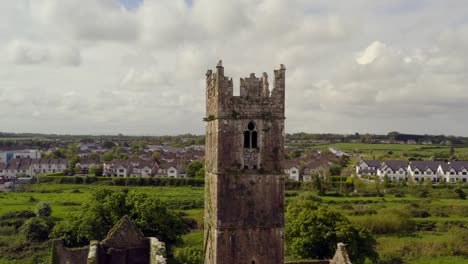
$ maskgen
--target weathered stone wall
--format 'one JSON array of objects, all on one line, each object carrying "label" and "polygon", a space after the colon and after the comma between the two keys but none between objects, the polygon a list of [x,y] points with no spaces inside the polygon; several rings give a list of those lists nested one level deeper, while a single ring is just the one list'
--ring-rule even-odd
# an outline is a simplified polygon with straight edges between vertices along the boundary
[{"label": "weathered stone wall", "polygon": [[154,238],[146,238],[142,233],[131,221],[126,215],[110,230],[106,238],[101,243],[98,241],[91,241],[90,246],[85,248],[75,249],[69,249],[65,248],[61,240],[53,240],[52,264],[64,264],[68,263],[79,264],[105,264],[109,263],[116,264],[166,264],[165,253],[165,244]]},{"label": "weathered stone wall", "polygon": [[76,249],[70,249],[65,247],[62,240],[52,240],[52,264],[78,263],[87,263],[87,259],[89,250],[89,247],[80,248]]},{"label": "weathered stone wall", "polygon": [[[274,87],[270,94],[267,74],[265,72],[260,79],[253,74],[248,78],[241,79],[240,96],[233,96],[232,80],[224,75],[224,69],[220,62],[214,74],[210,69],[207,73],[206,149],[205,162],[205,263],[229,264],[248,263],[283,263],[284,255],[284,180],[283,172],[284,154],[284,100],[285,68],[275,71]],[[257,146],[244,147],[244,132],[255,133]],[[248,129],[249,122],[255,125],[253,129]]]},{"label": "weathered stone wall", "polygon": [[346,244],[340,243],[337,244],[337,249],[333,259],[330,262],[330,264],[351,264],[351,262],[346,250],[345,245]]},{"label": "weathered stone wall", "polygon": [[166,257],[166,252],[165,243],[161,242],[156,238],[155,237],[151,237],[149,238],[150,244],[150,264],[166,264],[166,260],[165,255]]},{"label": "weathered stone wall", "polygon": [[287,262],[284,264],[330,264],[330,261],[328,260],[316,260],[312,261],[305,261],[291,262]]}]

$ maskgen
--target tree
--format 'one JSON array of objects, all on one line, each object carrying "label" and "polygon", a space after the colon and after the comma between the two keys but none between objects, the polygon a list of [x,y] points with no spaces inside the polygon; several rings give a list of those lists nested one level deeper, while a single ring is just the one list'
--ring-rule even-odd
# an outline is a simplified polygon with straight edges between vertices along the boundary
[{"label": "tree", "polygon": [[96,176],[102,176],[103,174],[103,166],[101,165],[98,165],[90,167],[89,172],[89,174]]},{"label": "tree", "polygon": [[46,217],[50,216],[52,212],[52,208],[50,204],[48,202],[42,201],[38,203],[36,207],[36,211],[35,211],[37,216],[42,217]]},{"label": "tree", "polygon": [[111,151],[107,151],[109,152],[105,152],[101,157],[101,161],[103,162],[107,162],[110,161],[114,159],[114,155]]},{"label": "tree", "polygon": [[302,155],[302,151],[298,150],[294,150],[291,154],[290,156],[293,158],[297,158],[301,156]]},{"label": "tree", "polygon": [[348,156],[344,155],[340,157],[339,160],[339,165],[343,166],[341,167],[346,167],[348,164],[350,160],[350,158]]},{"label": "tree", "polygon": [[198,178],[204,178],[205,176],[205,170],[206,169],[202,168],[196,172],[195,177]]},{"label": "tree", "polygon": [[181,216],[171,211],[158,199],[145,193],[141,193],[134,191],[114,191],[107,189],[98,189],[93,193],[89,202],[83,204],[79,211],[74,217],[67,221],[62,222],[55,227],[51,236],[58,238],[63,238],[68,246],[75,246],[86,245],[92,240],[100,240],[104,239],[108,232],[123,216],[128,215],[144,234],[149,237],[154,236],[163,241],[170,244],[176,242],[181,235],[185,233],[187,228],[185,223]]},{"label": "tree", "polygon": [[381,189],[382,185],[381,180],[379,176],[374,176],[373,178],[376,191],[378,195],[378,196],[382,196],[381,191]]},{"label": "tree", "polygon": [[322,170],[318,169],[312,173],[311,176],[311,180],[310,182],[306,182],[304,186],[308,190],[317,192],[319,196],[325,195],[328,189],[329,190],[331,186],[331,185],[329,181],[327,181],[328,177],[327,178],[327,173]]},{"label": "tree", "polygon": [[431,189],[432,189],[433,185],[432,179],[428,178],[427,177],[424,181],[424,188],[427,192],[428,191]]},{"label": "tree", "polygon": [[80,157],[77,155],[75,156],[73,156],[70,160],[68,169],[69,171],[73,171],[77,168],[75,168],[77,163],[80,161]]},{"label": "tree", "polygon": [[333,164],[329,167],[329,171],[331,175],[337,176],[341,175],[342,166],[341,166],[338,164]]},{"label": "tree", "polygon": [[161,154],[157,151],[154,151],[152,154],[152,159],[157,160],[159,160],[161,158]]},{"label": "tree", "polygon": [[196,160],[187,165],[186,169],[186,173],[188,177],[195,177],[198,171],[203,169],[203,164],[200,160]]},{"label": "tree", "polygon": [[116,145],[112,142],[110,141],[105,141],[102,143],[102,147],[107,148],[105,149],[110,149]]},{"label": "tree", "polygon": [[39,217],[34,217],[25,221],[25,223],[19,228],[19,232],[24,238],[26,240],[30,242],[41,242],[47,240],[49,236],[50,228],[44,219]]},{"label": "tree", "polygon": [[332,210],[327,206],[312,201],[302,200],[290,204],[287,208],[286,217],[286,249],[289,255],[299,259],[328,259],[332,258],[336,250],[336,246],[338,242],[344,242],[347,246],[347,251],[354,263],[364,263],[365,259],[370,258],[374,264],[378,259],[378,255],[375,249],[376,241],[368,230],[360,227],[354,227],[348,219],[339,213]]},{"label": "tree", "polygon": [[387,174],[386,173],[383,179],[384,181],[384,187],[387,188],[391,187],[390,180]]},{"label": "tree", "polygon": [[79,149],[80,150],[77,144],[70,144],[67,146],[68,150],[67,157],[70,158],[76,157],[79,153]]},{"label": "tree", "polygon": [[90,159],[99,160],[100,158],[99,154],[95,152],[91,152],[90,154],[89,152],[88,158]]}]

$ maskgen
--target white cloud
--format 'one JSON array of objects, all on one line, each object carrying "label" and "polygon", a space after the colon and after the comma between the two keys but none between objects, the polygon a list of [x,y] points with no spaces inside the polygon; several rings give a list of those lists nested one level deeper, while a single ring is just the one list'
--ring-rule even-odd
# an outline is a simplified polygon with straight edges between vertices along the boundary
[{"label": "white cloud", "polygon": [[13,63],[18,64],[38,64],[50,62],[60,65],[71,66],[79,66],[81,62],[81,58],[79,50],[77,48],[61,46],[36,43],[20,40],[13,40],[5,47],[5,51],[9,60]]},{"label": "white cloud", "polygon": [[467,134],[461,113],[466,112],[467,89],[468,15],[461,2],[452,1],[448,4],[433,0],[414,5],[404,1],[383,1],[361,0],[349,2],[296,0],[290,1],[273,0],[233,1],[197,0],[190,7],[184,0],[166,1],[144,1],[138,8],[129,10],[115,0],[80,1],[76,0],[19,0],[1,2],[0,8],[0,111],[10,113],[0,117],[3,130],[66,133],[125,133],[142,134],[203,133],[204,97],[204,74],[208,68],[214,68],[219,59],[223,59],[226,75],[233,77],[235,86],[239,84],[239,78],[266,71],[269,75],[283,63],[287,66],[287,131],[338,132],[386,132],[393,130],[423,133]]}]

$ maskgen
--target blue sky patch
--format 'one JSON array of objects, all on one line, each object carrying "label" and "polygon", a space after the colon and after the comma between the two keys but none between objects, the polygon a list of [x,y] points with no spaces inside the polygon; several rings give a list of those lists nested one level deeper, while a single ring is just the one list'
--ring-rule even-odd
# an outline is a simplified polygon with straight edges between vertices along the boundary
[{"label": "blue sky patch", "polygon": [[143,2],[143,0],[117,0],[128,9],[130,10],[134,10],[138,8]]}]

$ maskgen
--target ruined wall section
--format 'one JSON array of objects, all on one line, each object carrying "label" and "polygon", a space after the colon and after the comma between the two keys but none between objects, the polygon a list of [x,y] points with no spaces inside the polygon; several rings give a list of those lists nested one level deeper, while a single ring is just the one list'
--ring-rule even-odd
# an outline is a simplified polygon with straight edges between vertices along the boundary
[{"label": "ruined wall section", "polygon": [[62,240],[61,239],[52,240],[52,264],[78,263],[87,263],[88,254],[89,250],[89,247],[77,248],[71,249],[73,248],[66,248]]},{"label": "ruined wall section", "polygon": [[[268,75],[264,72],[261,78],[257,78],[253,73],[247,78],[240,80],[240,96],[233,96],[233,88],[232,79],[224,76],[224,69],[220,60],[215,73],[210,70],[206,73],[207,102],[205,119],[208,123],[206,127],[206,164],[209,171],[220,173],[227,173],[237,171],[257,172],[268,173],[282,173],[284,156],[284,106],[285,68],[283,64],[274,74],[273,89],[270,94]],[[244,150],[243,145],[243,134],[249,122],[255,123],[259,146],[256,150]]]}]

